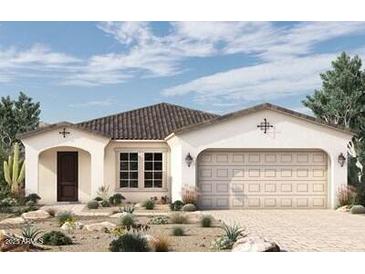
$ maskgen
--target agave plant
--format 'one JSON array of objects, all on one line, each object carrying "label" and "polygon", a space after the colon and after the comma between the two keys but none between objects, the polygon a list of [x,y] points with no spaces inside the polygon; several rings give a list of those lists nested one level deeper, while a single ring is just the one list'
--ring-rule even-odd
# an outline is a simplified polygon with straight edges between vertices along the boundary
[{"label": "agave plant", "polygon": [[4,161],[3,165],[5,181],[6,181],[11,189],[11,192],[16,194],[19,193],[19,189],[20,185],[24,179],[25,175],[25,166],[24,161],[20,160],[19,157],[20,151],[19,144],[15,142],[13,149],[13,155],[9,155],[8,160],[9,161]]},{"label": "agave plant", "polygon": [[40,241],[38,240],[42,237],[43,231],[29,224],[27,224],[23,229],[21,234],[22,236],[22,237],[26,243],[33,245],[38,242]]},{"label": "agave plant", "polygon": [[221,228],[223,229],[225,234],[224,235],[226,238],[233,242],[235,242],[241,237],[247,236],[244,234],[245,228],[243,228],[236,224],[230,225],[223,223]]}]

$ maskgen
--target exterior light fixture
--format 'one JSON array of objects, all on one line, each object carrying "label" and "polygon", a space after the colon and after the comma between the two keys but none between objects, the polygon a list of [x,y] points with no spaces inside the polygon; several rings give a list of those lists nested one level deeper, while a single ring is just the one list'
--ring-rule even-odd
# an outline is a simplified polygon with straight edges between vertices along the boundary
[{"label": "exterior light fixture", "polygon": [[339,163],[341,167],[343,167],[346,160],[346,157],[342,154],[344,153],[340,153],[340,155],[338,157],[338,163]]},{"label": "exterior light fixture", "polygon": [[188,153],[185,158],[185,161],[188,167],[190,167],[193,161],[193,158],[190,153]]}]

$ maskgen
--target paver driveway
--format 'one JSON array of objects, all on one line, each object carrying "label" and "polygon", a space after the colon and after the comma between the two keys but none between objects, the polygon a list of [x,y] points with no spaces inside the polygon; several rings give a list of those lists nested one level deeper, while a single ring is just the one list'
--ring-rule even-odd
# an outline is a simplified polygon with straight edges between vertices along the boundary
[{"label": "paver driveway", "polygon": [[276,241],[282,249],[289,251],[365,251],[365,215],[353,215],[348,213],[338,212],[331,210],[222,210],[218,211],[206,211],[205,214],[210,214],[216,218],[228,223],[237,223],[246,228],[250,234],[262,236],[270,240]]}]

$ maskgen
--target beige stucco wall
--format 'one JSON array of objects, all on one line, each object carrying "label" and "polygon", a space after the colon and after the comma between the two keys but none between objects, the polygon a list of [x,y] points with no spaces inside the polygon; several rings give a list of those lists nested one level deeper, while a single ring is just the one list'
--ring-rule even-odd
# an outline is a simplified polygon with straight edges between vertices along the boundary
[{"label": "beige stucco wall", "polygon": [[[319,149],[326,152],[330,161],[329,168],[329,207],[335,207],[336,203],[336,193],[340,185],[347,184],[347,171],[346,164],[343,168],[337,163],[337,158],[340,153],[346,155],[348,142],[350,141],[352,136],[337,130],[315,124],[299,118],[275,111],[269,110],[263,110],[257,112],[214,124],[206,127],[203,127],[171,137],[168,141],[171,149],[171,156],[172,196],[172,200],[181,199],[181,187],[186,184],[196,186],[197,182],[196,170],[197,164],[196,160],[200,153],[207,149],[274,149],[278,150],[283,149]],[[265,117],[275,127],[266,134],[256,127]],[[194,162],[189,168],[185,163],[185,158],[188,152],[194,157]]]},{"label": "beige stucco wall", "polygon": [[[166,195],[170,198],[170,184],[171,180],[170,175],[170,155],[169,148],[166,142],[162,141],[111,141],[107,146],[105,150],[105,185],[109,186],[110,192],[118,192],[127,198],[128,201],[135,202],[143,201],[152,197],[157,197],[159,198]],[[159,190],[146,189],[142,187],[135,189],[124,189],[119,188],[119,152],[162,152],[164,161],[163,165],[164,173],[163,189]],[[143,186],[143,181],[138,184]]]},{"label": "beige stucco wall", "polygon": [[80,202],[86,202],[90,200],[91,190],[91,158],[89,153],[83,150],[71,147],[58,147],[56,148],[49,149],[43,152],[39,156],[39,179],[38,192],[42,199],[41,202],[44,203],[54,203],[57,199],[57,152],[62,151],[78,151],[78,197]]}]

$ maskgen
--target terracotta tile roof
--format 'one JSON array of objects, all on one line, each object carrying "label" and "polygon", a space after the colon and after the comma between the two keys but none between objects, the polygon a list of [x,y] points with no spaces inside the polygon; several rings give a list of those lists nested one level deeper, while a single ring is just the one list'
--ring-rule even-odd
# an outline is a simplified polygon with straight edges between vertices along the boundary
[{"label": "terracotta tile roof", "polygon": [[201,123],[218,117],[218,115],[166,103],[161,103],[159,104],[153,105],[117,114],[82,122],[77,124],[80,127],[100,133],[113,139],[151,140],[162,140],[172,133],[176,130],[192,125]]}]

